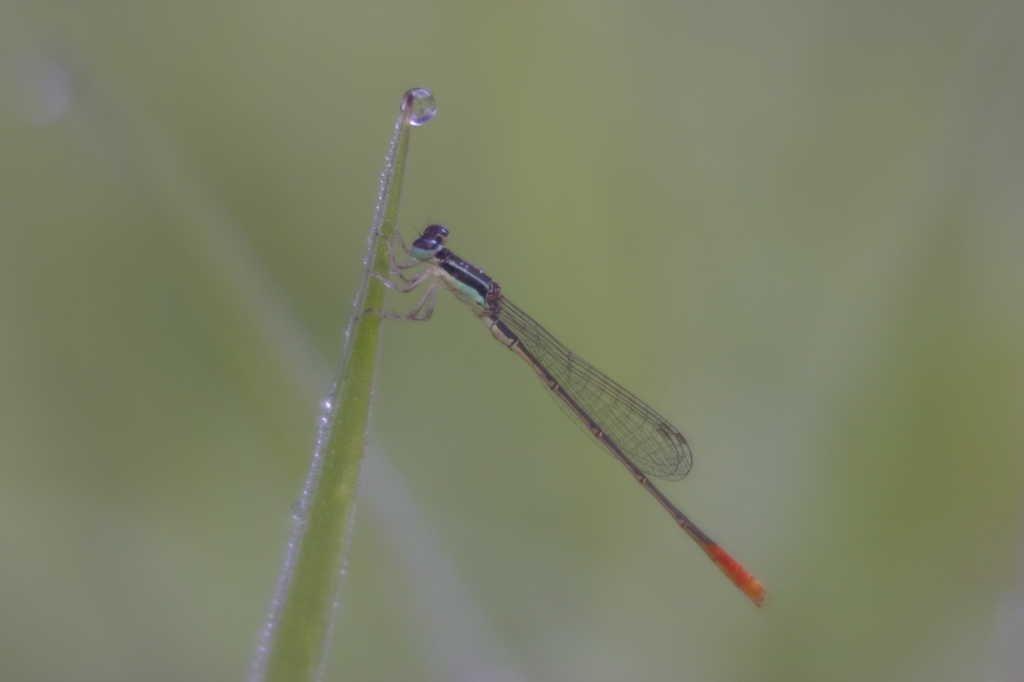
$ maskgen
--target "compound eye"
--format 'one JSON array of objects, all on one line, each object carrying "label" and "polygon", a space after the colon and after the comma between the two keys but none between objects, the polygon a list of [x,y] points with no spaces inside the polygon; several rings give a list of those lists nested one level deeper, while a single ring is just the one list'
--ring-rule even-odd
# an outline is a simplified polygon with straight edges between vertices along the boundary
[{"label": "compound eye", "polygon": [[448,229],[443,226],[438,224],[427,226],[423,233],[422,238],[431,238],[436,240],[439,245],[443,245],[446,241],[449,235]]}]

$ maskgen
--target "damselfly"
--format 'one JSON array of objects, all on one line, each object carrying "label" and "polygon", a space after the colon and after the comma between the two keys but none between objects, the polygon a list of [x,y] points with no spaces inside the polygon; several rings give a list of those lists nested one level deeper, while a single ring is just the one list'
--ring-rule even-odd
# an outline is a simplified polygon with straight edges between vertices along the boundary
[{"label": "damselfly", "polygon": [[[441,225],[430,225],[407,252],[415,260],[399,264],[392,251],[392,263],[404,285],[381,279],[389,287],[407,293],[426,283],[424,294],[405,318],[425,321],[431,317],[439,286],[449,290],[485,324],[496,339],[524,360],[557,398],[562,409],[600,444],[607,449],[660,504],[721,570],[758,606],[764,599],[764,588],[756,579],[690,520],[650,481],[649,476],[675,481],[686,476],[692,464],[692,452],[683,434],[648,405],[571,351],[502,294],[500,286],[480,269],[461,259],[445,247],[449,231]],[[429,266],[409,280],[400,271],[422,265]]]}]

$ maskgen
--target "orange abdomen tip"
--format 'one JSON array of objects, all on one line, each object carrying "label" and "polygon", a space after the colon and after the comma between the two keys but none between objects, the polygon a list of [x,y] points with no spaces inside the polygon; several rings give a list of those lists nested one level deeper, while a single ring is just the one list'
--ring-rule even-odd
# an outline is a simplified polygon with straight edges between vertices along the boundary
[{"label": "orange abdomen tip", "polygon": [[713,544],[706,547],[705,551],[722,572],[758,606],[762,604],[765,594],[763,586],[733,558],[718,545]]}]

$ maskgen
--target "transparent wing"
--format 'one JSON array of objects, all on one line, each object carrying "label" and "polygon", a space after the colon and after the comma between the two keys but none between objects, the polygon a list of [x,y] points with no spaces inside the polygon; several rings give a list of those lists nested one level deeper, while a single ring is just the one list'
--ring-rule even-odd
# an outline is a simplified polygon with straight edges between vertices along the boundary
[{"label": "transparent wing", "polygon": [[[651,407],[565,347],[539,324],[506,298],[501,297],[499,318],[518,338],[521,344],[548,371],[561,387],[604,432],[606,436],[645,474],[667,480],[678,480],[686,476],[692,464],[692,454],[684,435]],[[590,435],[589,430],[576,414],[560,400],[556,400],[566,413]]]}]

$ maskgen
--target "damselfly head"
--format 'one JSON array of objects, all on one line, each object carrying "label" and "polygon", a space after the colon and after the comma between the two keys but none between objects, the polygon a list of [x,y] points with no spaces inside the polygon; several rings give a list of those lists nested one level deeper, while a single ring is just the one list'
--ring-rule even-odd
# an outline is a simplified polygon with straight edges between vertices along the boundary
[{"label": "damselfly head", "polygon": [[443,225],[435,224],[427,227],[419,238],[414,242],[410,251],[414,258],[423,261],[427,261],[434,257],[439,250],[443,247],[448,238],[449,232]]}]

